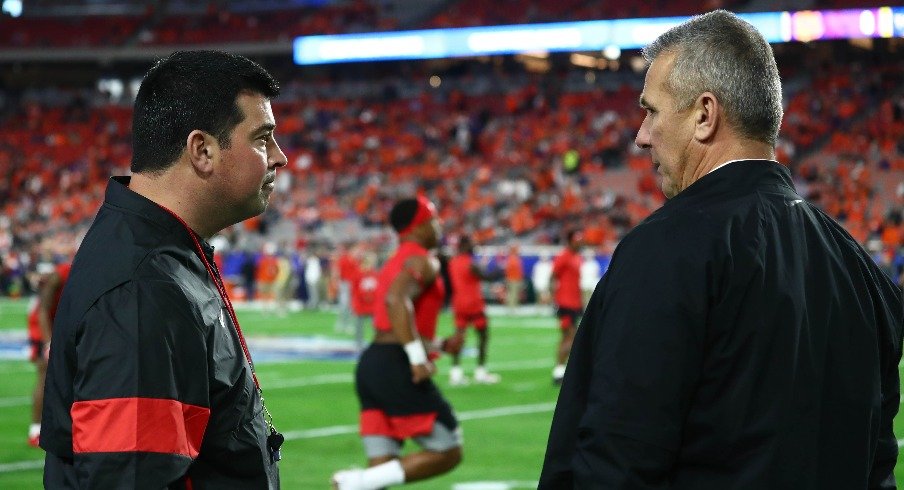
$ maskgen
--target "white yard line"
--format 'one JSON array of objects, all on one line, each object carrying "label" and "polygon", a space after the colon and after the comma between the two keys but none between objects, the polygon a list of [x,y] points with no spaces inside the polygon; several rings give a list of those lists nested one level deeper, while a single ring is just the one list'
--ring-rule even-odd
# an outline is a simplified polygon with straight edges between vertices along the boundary
[{"label": "white yard line", "polygon": [[337,373],[335,374],[328,374],[318,375],[297,379],[287,379],[271,381],[266,381],[261,383],[261,387],[266,391],[274,389],[283,389],[310,386],[314,386],[334,384],[348,384],[353,382],[353,375],[350,373]]},{"label": "white yard line", "polygon": [[32,363],[20,362],[2,362],[0,365],[0,374],[32,373],[35,373],[36,369]]},{"label": "white yard line", "polygon": [[501,490],[524,489],[537,489],[539,482],[535,481],[475,481],[473,482],[459,482],[452,485],[451,490]]},{"label": "white yard line", "polygon": [[41,460],[33,460],[16,462],[12,463],[0,464],[0,473],[5,473],[43,468],[44,460],[40,459]]},{"label": "white yard line", "polygon": [[18,396],[16,397],[12,397],[0,398],[0,407],[14,407],[30,405],[32,400],[31,397],[23,396]]},{"label": "white yard line", "polygon": [[462,421],[483,419],[513,415],[528,414],[554,411],[556,403],[552,402],[546,403],[498,407],[489,409],[468,411],[457,414],[458,419]]}]

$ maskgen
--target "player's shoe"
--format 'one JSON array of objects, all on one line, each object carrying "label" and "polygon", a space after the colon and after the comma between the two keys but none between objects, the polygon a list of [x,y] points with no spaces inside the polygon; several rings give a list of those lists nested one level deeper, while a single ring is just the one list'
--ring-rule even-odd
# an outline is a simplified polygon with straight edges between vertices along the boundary
[{"label": "player's shoe", "polygon": [[451,386],[464,386],[469,384],[469,380],[465,375],[463,369],[459,366],[453,366],[450,371],[450,375],[449,382]]},{"label": "player's shoe", "polygon": [[564,378],[565,370],[565,365],[556,365],[553,370],[552,375],[552,382],[554,386],[561,386]]},{"label": "player's shoe", "polygon": [[28,444],[33,447],[39,447],[39,438],[41,429],[41,425],[38,423],[33,423],[29,425],[28,436]]},{"label": "player's shoe", "polygon": [[355,468],[355,469],[341,470],[333,474],[331,478],[331,485],[334,490],[360,490],[365,488],[363,478],[363,470]]},{"label": "player's shoe", "polygon": [[493,373],[488,372],[485,367],[479,367],[475,370],[474,379],[475,383],[482,384],[494,384],[499,383],[501,379],[500,375]]}]

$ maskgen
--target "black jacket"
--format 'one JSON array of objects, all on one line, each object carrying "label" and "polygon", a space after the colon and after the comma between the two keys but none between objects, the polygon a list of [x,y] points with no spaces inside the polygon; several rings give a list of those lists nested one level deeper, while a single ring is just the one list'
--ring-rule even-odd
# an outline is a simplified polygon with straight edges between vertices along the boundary
[{"label": "black jacket", "polygon": [[[48,452],[44,477],[46,488],[279,488],[278,463],[272,463],[266,443],[268,433],[261,402],[236,331],[216,287],[195,248],[191,232],[164,209],[127,188],[128,178],[113,178],[108,185],[105,200],[77,254],[55,318],[45,394],[40,445]],[[203,246],[208,262],[213,263],[212,248],[195,235]]]},{"label": "black jacket", "polygon": [[615,251],[609,270],[596,288],[575,339],[553,421],[540,483],[540,489],[788,489],[801,490],[895,488],[893,471],[898,449],[891,425],[899,406],[899,374],[904,310],[900,290],[885,277],[858,244],[838,224],[796,194],[788,170],[770,161],[739,161],[703,177],[668,202],[628,234]]}]

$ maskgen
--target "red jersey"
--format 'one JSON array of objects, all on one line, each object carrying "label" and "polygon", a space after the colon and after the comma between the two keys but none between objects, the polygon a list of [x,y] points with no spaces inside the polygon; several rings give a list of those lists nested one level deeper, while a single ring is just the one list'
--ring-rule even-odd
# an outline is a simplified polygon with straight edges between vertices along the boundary
[{"label": "red jersey", "polygon": [[[416,243],[407,241],[402,242],[395,254],[384,265],[379,274],[376,295],[377,300],[374,309],[374,327],[379,331],[391,331],[391,325],[385,301],[383,301],[392,283],[400,272],[408,258],[416,256],[429,256],[427,249]],[[445,292],[441,277],[438,273],[436,278],[431,285],[425,285],[420,295],[413,299],[415,322],[416,329],[421,337],[427,340],[434,340],[436,329],[437,319],[444,300]]]},{"label": "red jersey", "polygon": [[[28,317],[28,335],[29,339],[37,341],[44,341],[43,335],[41,331],[38,315],[40,307],[40,300],[36,298],[30,306]],[[56,274],[60,276],[60,286],[55,293],[52,307],[50,310],[50,319],[52,324],[54,319],[63,288],[70,272],[71,264],[66,263],[56,265],[55,270]]]},{"label": "red jersey", "polygon": [[554,301],[558,306],[566,308],[578,309],[582,308],[582,297],[580,287],[580,269],[582,261],[582,257],[576,252],[566,247],[554,260],[552,268],[552,276],[556,281],[554,296]]},{"label": "red jersey", "polygon": [[356,277],[358,269],[358,265],[351,253],[343,253],[337,258],[336,265],[340,281],[352,282]]},{"label": "red jersey", "polygon": [[351,298],[350,302],[351,310],[357,315],[373,315],[376,299],[376,295],[378,283],[378,273],[374,269],[362,269],[355,270],[355,276],[351,281]]},{"label": "red jersey", "polygon": [[481,278],[472,270],[473,258],[470,254],[461,254],[452,258],[448,264],[449,271],[453,293],[452,302],[453,311],[458,314],[473,314],[482,313],[485,308],[480,286]]}]

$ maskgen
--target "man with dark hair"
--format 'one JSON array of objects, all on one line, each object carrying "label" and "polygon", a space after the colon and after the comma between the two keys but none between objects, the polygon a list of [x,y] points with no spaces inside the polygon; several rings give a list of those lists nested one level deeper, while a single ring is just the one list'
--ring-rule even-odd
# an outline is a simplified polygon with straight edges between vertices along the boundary
[{"label": "man with dark hair", "polygon": [[[439,271],[440,263],[429,251],[438,247],[440,233],[434,205],[424,197],[399,201],[391,210],[390,223],[399,236],[399,248],[384,265],[379,274],[373,323],[376,330],[373,342],[360,356],[356,371],[356,390],[361,406],[361,433],[369,468],[338,471],[332,478],[333,487],[339,490],[371,490],[424,479],[446,473],[458,465],[462,457],[462,435],[452,408],[431,380],[435,368],[427,347],[433,345],[438,315],[443,304],[445,293]],[[402,443],[411,438],[422,447],[421,451],[400,456]]]},{"label": "man with dark hair", "polygon": [[568,359],[578,322],[583,312],[583,302],[580,287],[580,272],[582,261],[580,250],[583,244],[583,237],[581,232],[577,230],[569,230],[566,234],[566,246],[553,260],[551,275],[553,281],[554,299],[561,335],[560,341],[556,354],[557,362],[552,373],[554,385],[560,385],[564,376]]},{"label": "man with dark hair", "polygon": [[899,407],[899,364],[902,342],[902,294],[879,270],[861,246],[839,225],[796,193],[789,171],[775,160],[774,146],[782,114],[780,79],[772,50],[759,32],[733,14],[720,10],[694,18],[666,32],[643,51],[649,65],[640,103],[647,114],[635,138],[638,146],[649,151],[662,179],[661,188],[670,200],[622,239],[604,276],[592,296],[574,344],[552,425],[539,488],[544,489],[598,488],[613,489],[874,489],[895,487],[893,470],[899,448],[891,425]]},{"label": "man with dark hair", "polygon": [[[500,382],[500,375],[490,372],[485,368],[489,335],[485,304],[481,290],[481,281],[499,280],[502,276],[502,271],[491,273],[477,265],[474,260],[474,247],[470,237],[465,235],[460,238],[458,245],[458,253],[449,260],[448,267],[452,290],[452,306],[456,335],[460,337],[459,341],[463,344],[466,330],[469,325],[473,326],[478,336],[478,359],[474,374],[474,382],[482,384],[494,384]],[[450,371],[450,385],[465,385],[469,382],[460,363],[460,351],[452,354],[453,365]]]},{"label": "man with dark hair", "polygon": [[244,338],[207,241],[220,230],[264,211],[274,188],[275,171],[287,162],[274,137],[275,121],[269,100],[280,93],[276,81],[258,64],[243,57],[215,51],[181,51],[160,60],[148,71],[137,96],[134,109],[132,177],[112,177],[102,206],[77,253],[55,318],[45,395],[41,445],[47,452],[44,475],[45,488],[279,488],[280,434],[273,428]]}]

